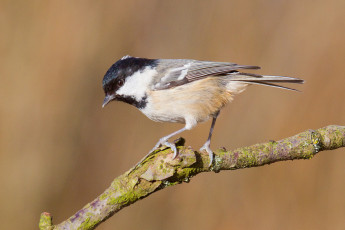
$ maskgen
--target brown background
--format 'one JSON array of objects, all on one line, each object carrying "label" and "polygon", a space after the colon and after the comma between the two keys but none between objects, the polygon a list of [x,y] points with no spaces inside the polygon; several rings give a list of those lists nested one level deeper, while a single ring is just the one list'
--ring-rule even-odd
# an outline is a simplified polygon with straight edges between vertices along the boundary
[{"label": "brown background", "polygon": [[[0,217],[1,229],[36,229],[40,212],[47,211],[53,214],[54,222],[58,223],[72,215],[85,204],[101,193],[115,177],[131,167],[150,150],[159,138],[183,126],[176,124],[163,124],[152,122],[134,108],[122,103],[113,103],[101,110],[103,95],[101,80],[108,67],[115,61],[125,55],[153,58],[188,58],[204,60],[225,61],[262,66],[258,73],[301,77],[306,80],[306,84],[299,87],[304,93],[297,93],[253,85],[222,111],[216,127],[212,147],[234,148],[274,139],[278,140],[308,129],[315,129],[331,124],[345,125],[344,87],[345,33],[345,1],[256,0],[250,1],[105,1],[77,0],[73,1],[1,1],[0,12],[0,74],[1,78],[0,143]],[[277,163],[266,167],[199,175],[188,184],[179,185],[159,192],[123,210],[101,225],[99,229],[296,229],[345,229],[345,148],[335,151],[323,152],[312,160]],[[184,134],[188,144],[198,149],[206,139],[210,121]]]}]

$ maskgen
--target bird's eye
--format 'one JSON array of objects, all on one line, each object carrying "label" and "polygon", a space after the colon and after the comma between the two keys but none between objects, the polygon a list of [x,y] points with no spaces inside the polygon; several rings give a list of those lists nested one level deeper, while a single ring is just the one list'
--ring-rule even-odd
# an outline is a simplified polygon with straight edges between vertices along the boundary
[{"label": "bird's eye", "polygon": [[117,83],[118,87],[119,87],[123,86],[124,82],[123,78],[122,80],[121,78],[120,81],[119,79]]}]

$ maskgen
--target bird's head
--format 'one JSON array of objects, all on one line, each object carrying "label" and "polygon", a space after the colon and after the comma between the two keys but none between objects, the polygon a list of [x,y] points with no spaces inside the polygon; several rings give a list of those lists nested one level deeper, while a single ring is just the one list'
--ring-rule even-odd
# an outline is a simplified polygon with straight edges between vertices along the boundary
[{"label": "bird's head", "polygon": [[146,78],[152,78],[155,65],[156,65],[156,60],[153,59],[137,58],[129,56],[124,56],[110,67],[106,73],[103,79],[103,89],[105,93],[105,97],[103,102],[102,107],[104,107],[110,102],[114,100],[121,101],[140,107],[141,106],[146,95],[145,95],[147,84],[150,79]]}]

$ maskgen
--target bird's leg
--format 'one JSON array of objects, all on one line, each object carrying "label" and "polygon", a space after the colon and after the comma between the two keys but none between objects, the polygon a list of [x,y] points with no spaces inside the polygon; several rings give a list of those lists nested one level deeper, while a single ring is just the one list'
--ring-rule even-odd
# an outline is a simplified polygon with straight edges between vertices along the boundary
[{"label": "bird's leg", "polygon": [[210,147],[210,144],[213,131],[216,121],[217,118],[219,114],[219,110],[213,117],[213,118],[209,134],[208,138],[204,145],[200,148],[200,152],[201,151],[205,150],[209,155],[209,157],[210,161],[209,166],[211,166],[213,161],[213,152]]},{"label": "bird's leg", "polygon": [[185,127],[181,129],[166,136],[161,138],[152,150],[143,158],[135,165],[131,171],[132,171],[139,165],[148,157],[152,154],[153,151],[162,145],[164,145],[171,148],[172,149],[174,153],[173,158],[174,159],[176,158],[178,154],[177,149],[174,143],[172,143],[168,142],[168,139],[188,129]]}]

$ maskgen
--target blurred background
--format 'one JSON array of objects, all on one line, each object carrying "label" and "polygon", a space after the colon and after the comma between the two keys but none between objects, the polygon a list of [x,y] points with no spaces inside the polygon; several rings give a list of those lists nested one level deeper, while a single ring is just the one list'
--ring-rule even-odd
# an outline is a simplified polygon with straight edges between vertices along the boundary
[{"label": "blurred background", "polygon": [[[229,149],[287,137],[309,129],[316,129],[332,124],[345,125],[345,75],[344,71],[345,51],[345,0],[322,1],[274,0],[160,1],[156,0],[98,1],[85,0],[67,1],[11,1],[1,0],[0,5],[0,77],[0,173],[1,193],[0,220],[2,229],[37,229],[40,212],[47,211],[53,215],[55,224],[60,223],[104,191],[115,177],[123,173],[141,159],[161,137],[183,127],[181,124],[164,124],[152,122],[135,108],[117,101],[101,110],[104,95],[101,83],[106,70],[123,55],[152,58],[185,58],[215,61],[233,62],[263,67],[256,73],[298,77],[306,80],[306,84],[296,86],[304,92],[298,93],[260,86],[252,86],[222,111],[216,125],[212,145],[213,149],[224,146]],[[258,168],[202,174],[192,179],[191,183],[172,187],[159,192],[121,211],[101,225],[98,229],[259,229],[345,229],[345,148],[321,153],[312,160],[282,162]],[[210,121],[182,134],[194,149],[199,149],[207,138]]]}]

